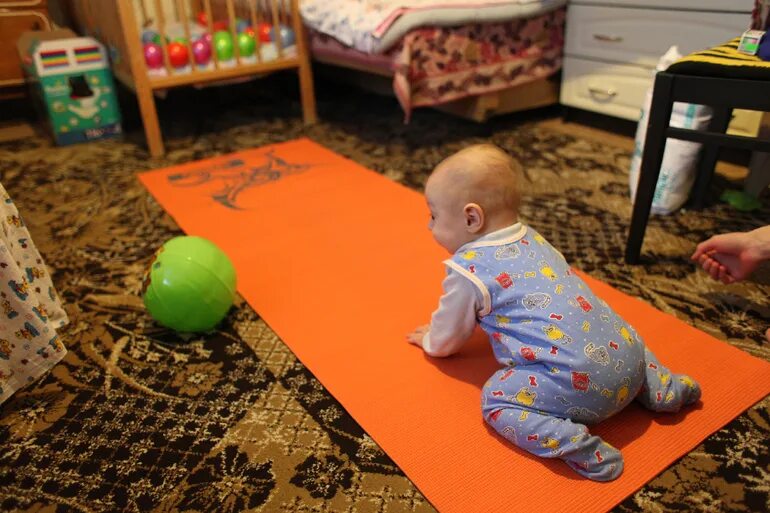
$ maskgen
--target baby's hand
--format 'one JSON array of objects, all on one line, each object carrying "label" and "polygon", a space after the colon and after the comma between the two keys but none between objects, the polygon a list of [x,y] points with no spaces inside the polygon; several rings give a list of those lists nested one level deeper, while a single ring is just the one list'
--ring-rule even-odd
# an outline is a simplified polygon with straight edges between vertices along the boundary
[{"label": "baby's hand", "polygon": [[428,325],[424,325],[417,328],[411,333],[407,335],[407,339],[409,343],[422,347],[422,342],[425,335],[429,332],[430,326]]}]

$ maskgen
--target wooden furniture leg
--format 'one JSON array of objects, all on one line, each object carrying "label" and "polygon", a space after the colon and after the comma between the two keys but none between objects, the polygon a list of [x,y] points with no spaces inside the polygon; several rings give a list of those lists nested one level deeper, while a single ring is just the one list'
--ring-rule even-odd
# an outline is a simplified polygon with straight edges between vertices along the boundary
[{"label": "wooden furniture leg", "polygon": [[[292,19],[296,38],[298,61],[299,59],[298,71],[300,86],[301,101],[304,121],[305,125],[315,123],[317,119],[316,106],[311,64],[310,60],[308,35],[304,28],[303,22],[299,16]],[[299,13],[299,0],[292,0],[292,12]]]},{"label": "wooden furniture leg", "polygon": [[304,122],[306,124],[314,124],[317,120],[316,105],[312,73],[310,63],[305,59],[300,65],[298,70],[300,85],[301,102],[302,106]]},{"label": "wooden furniture leg", "polygon": [[134,86],[134,90],[138,100],[149,152],[154,157],[162,156],[164,152],[164,147],[158,119],[153,91],[149,81],[143,55],[138,27],[134,14],[132,0],[117,0],[117,12],[120,24],[123,28],[125,41],[123,45],[126,50]]},{"label": "wooden furniture leg", "polygon": [[163,141],[156,109],[155,101],[152,90],[148,87],[137,88],[136,92],[142,117],[147,144],[151,157],[157,157],[162,156],[165,152]]}]

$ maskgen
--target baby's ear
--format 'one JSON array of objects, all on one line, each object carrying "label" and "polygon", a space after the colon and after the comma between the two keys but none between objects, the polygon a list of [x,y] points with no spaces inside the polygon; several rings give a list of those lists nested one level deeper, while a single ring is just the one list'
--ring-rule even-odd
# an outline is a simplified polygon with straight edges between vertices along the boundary
[{"label": "baby's ear", "polygon": [[476,233],[482,229],[484,224],[485,219],[483,210],[480,205],[473,203],[469,203],[464,208],[464,213],[466,222],[466,226],[469,233]]}]

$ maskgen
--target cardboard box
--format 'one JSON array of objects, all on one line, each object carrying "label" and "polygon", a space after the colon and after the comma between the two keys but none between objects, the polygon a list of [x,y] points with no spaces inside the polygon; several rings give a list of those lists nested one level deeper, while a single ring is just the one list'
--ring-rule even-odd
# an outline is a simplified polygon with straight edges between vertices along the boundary
[{"label": "cardboard box", "polygon": [[91,37],[79,37],[67,28],[51,31],[24,32],[19,38],[17,46],[35,103],[46,121],[57,145],[65,145],[115,136],[122,133],[120,115],[112,75],[104,46]]}]

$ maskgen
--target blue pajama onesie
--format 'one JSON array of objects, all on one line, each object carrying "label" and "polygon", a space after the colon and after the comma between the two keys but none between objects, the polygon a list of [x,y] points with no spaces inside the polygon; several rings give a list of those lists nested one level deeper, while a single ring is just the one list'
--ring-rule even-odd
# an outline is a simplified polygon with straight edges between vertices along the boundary
[{"label": "blue pajama onesie", "polygon": [[632,327],[591,291],[588,286],[569,266],[562,255],[534,230],[524,225],[514,225],[519,229],[506,240],[482,240],[464,245],[444,264],[469,280],[481,293],[483,305],[477,316],[479,324],[489,336],[496,359],[504,366],[487,381],[482,390],[483,418],[504,437],[521,448],[541,457],[560,458],[582,475],[600,481],[615,479],[623,470],[621,453],[597,436],[590,435],[586,426],[603,420],[618,412],[635,399],[653,411],[676,411],[700,398],[700,388],[689,376],[673,374],[655,358]]}]

